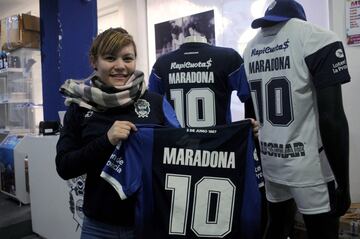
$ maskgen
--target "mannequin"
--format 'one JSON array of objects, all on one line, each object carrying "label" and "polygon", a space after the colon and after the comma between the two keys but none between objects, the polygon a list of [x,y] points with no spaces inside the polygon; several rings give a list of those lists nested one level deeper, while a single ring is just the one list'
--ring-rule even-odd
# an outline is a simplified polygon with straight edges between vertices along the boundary
[{"label": "mannequin", "polygon": [[[265,239],[285,239],[290,235],[296,209],[303,215],[308,239],[326,238],[331,239],[338,239],[339,217],[345,214],[350,205],[349,184],[349,129],[342,101],[341,85],[350,81],[343,44],[334,33],[307,22],[303,7],[294,0],[276,0],[270,4],[263,17],[254,20],[251,24],[252,28],[262,28],[249,43],[244,51],[244,65],[251,90],[258,93],[259,99],[253,96],[255,111],[262,125],[259,135],[261,147],[261,157],[265,181],[266,195],[268,200],[269,222]],[[304,142],[302,155],[274,154],[269,149],[268,142],[285,145],[290,145],[295,142]],[[261,62],[267,62],[280,58],[289,59],[288,67],[281,69],[262,70],[253,66]],[[270,54],[253,54],[256,50],[281,45],[285,47],[280,51],[276,50]],[[281,116],[277,114],[276,87],[282,90]],[[265,86],[268,94],[260,94]],[[340,64],[342,69],[333,69]],[[297,82],[302,82],[301,87]]]},{"label": "mannequin", "polygon": [[[170,103],[174,106],[177,117],[182,127],[208,127],[216,125],[232,124],[230,103],[232,91],[237,91],[237,95],[242,102],[244,102],[249,99],[248,85],[246,79],[242,80],[242,76],[239,69],[243,63],[243,59],[234,49],[216,46],[209,44],[204,34],[198,31],[199,27],[193,23],[188,25],[186,32],[188,35],[179,49],[163,56],[157,59],[153,67],[149,82],[149,90],[156,92],[167,97]],[[258,215],[259,224],[254,223],[253,227],[258,227],[258,231],[262,234],[266,224],[266,211],[264,206],[265,202],[264,190],[260,188],[262,206],[260,204],[257,212],[253,211],[254,215]],[[187,80],[187,78],[180,84],[168,84],[181,74],[186,75],[190,77],[195,76],[202,75],[203,77]],[[194,67],[174,67],[173,62],[178,63],[188,63]],[[263,185],[261,174],[257,174],[259,187]],[[257,168],[260,168],[259,161],[256,161]],[[187,100],[186,104],[182,103]]]}]

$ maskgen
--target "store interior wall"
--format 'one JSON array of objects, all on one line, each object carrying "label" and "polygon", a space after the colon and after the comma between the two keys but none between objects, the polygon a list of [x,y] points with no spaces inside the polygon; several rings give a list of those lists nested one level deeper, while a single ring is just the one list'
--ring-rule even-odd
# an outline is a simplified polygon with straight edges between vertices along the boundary
[{"label": "store interior wall", "polygon": [[[144,71],[146,80],[152,66],[156,59],[155,55],[154,24],[213,9],[215,13],[216,35],[216,45],[231,47],[242,53],[245,44],[256,31],[249,28],[252,19],[262,15],[270,0],[205,0],[126,0],[110,0],[108,1],[98,1],[98,28],[100,32],[110,27],[120,26],[125,28],[133,35],[138,47],[138,69]],[[345,44],[345,1],[331,0],[317,0],[315,5],[313,0],[299,0],[303,5],[309,21],[332,30],[338,34],[344,43],[348,61],[349,70],[353,81],[343,86],[344,107],[348,118],[350,130],[350,175],[352,200],[360,203],[360,176],[358,172],[360,168],[360,148],[357,144],[360,140],[360,112],[356,103],[360,101],[359,89],[360,65],[358,58],[360,54],[360,47],[350,47]],[[12,9],[0,7],[0,16],[5,17],[14,14],[26,12],[39,16],[38,0],[26,0]],[[235,113],[241,119],[241,104],[235,102]],[[264,9],[255,14],[250,5],[256,1],[258,8]]]},{"label": "store interior wall", "polygon": [[122,27],[126,29],[133,37],[136,43],[138,56],[137,57],[137,69],[143,71],[145,75],[145,79],[147,79],[149,70],[148,68],[147,41],[147,35],[146,20],[146,5],[145,0],[112,0],[107,2],[105,1],[97,1],[103,5],[98,6],[98,31],[101,32],[111,27]]}]

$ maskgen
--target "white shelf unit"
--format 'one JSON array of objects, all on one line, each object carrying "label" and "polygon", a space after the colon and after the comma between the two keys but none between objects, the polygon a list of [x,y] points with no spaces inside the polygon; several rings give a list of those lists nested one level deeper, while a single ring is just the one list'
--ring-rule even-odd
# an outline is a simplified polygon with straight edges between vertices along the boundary
[{"label": "white shelf unit", "polygon": [[40,50],[28,48],[19,48],[9,53],[8,58],[8,62],[9,68],[1,69],[0,72],[0,130],[16,134],[20,134],[37,133],[39,122],[43,120],[42,93],[41,68],[41,63]]}]

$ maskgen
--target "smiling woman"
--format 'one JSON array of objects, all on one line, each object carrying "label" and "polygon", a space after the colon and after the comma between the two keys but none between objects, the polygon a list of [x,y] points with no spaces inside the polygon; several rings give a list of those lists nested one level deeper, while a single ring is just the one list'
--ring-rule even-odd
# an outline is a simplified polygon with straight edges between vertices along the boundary
[{"label": "smiling woman", "polygon": [[133,45],[128,45],[123,48],[117,55],[112,54],[101,56],[96,60],[92,63],[95,69],[97,69],[97,74],[102,80],[105,84],[110,85],[115,87],[124,85],[129,79],[135,70],[136,64],[134,49]]},{"label": "smiling woman", "polygon": [[116,28],[104,32],[98,36],[98,37],[94,42],[90,51],[91,64],[96,71],[96,75],[100,77],[105,84],[116,87],[124,85],[129,79],[134,72],[136,67],[136,46],[132,36],[126,33],[120,28]]},{"label": "smiling woman", "polygon": [[86,174],[83,210],[85,216],[82,229],[81,238],[134,238],[134,222],[135,198],[130,198],[125,200],[121,200],[112,186],[100,177],[100,173],[117,145],[128,138],[129,134],[137,131],[136,124],[167,125],[165,126],[180,127],[171,105],[162,96],[147,91],[143,73],[136,69],[136,45],[131,35],[125,30],[121,28],[110,28],[99,35],[94,41],[90,50],[90,62],[95,71],[89,80],[81,83],[73,80],[67,80],[59,90],[66,97],[65,104],[69,106],[64,118],[64,122],[57,145],[56,165],[58,174],[65,180]]}]

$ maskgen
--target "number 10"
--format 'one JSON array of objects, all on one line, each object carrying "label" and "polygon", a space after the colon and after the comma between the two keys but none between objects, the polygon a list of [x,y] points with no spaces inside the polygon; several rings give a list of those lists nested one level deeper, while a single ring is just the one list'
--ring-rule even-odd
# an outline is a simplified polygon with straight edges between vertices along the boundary
[{"label": "number 10", "polygon": [[[186,94],[186,102],[184,106],[184,96],[183,89],[170,89],[170,96],[174,103],[174,107],[178,120],[182,127],[208,127],[215,126],[216,119],[215,108],[215,94],[211,89],[207,88],[191,88]],[[184,116],[185,112],[187,116],[185,126],[185,121]]]},{"label": "number 10", "polygon": [[[235,197],[235,185],[227,178],[208,177],[204,176],[194,186],[191,225],[191,229],[198,237],[217,237],[222,238],[231,232]],[[191,175],[167,174],[166,176],[165,189],[172,191],[172,197],[169,224],[169,234],[174,235],[186,235],[186,230],[189,208],[191,181]],[[217,198],[214,213],[215,216],[210,216],[211,198],[215,198]]]},{"label": "number 10", "polygon": [[[275,126],[285,127],[289,125],[293,122],[293,109],[291,93],[291,84],[289,80],[285,77],[274,77],[269,80],[265,85],[265,96],[263,95],[262,90],[262,79],[252,80],[249,82],[252,93],[255,95],[254,100],[258,110],[257,109],[258,114],[257,117],[262,125],[264,122],[264,110],[266,113],[266,118],[268,122]],[[264,107],[263,100],[264,96],[266,103]]]}]

